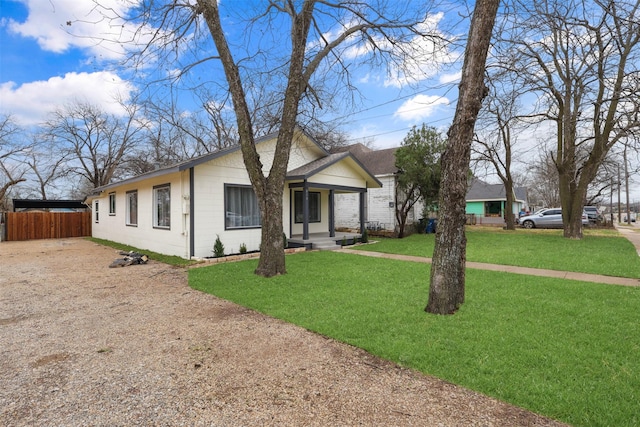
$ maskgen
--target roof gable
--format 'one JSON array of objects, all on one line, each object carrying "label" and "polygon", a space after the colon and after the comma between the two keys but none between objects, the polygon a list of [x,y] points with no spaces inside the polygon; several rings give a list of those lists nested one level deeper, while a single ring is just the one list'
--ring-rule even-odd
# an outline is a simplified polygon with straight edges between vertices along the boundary
[{"label": "roof gable", "polygon": [[382,183],[354,156],[349,152],[341,152],[339,153],[333,153],[288,172],[286,178],[288,180],[303,180],[308,179],[331,166],[341,162],[349,162],[360,171],[359,172],[365,179],[369,188],[378,188],[382,187]]},{"label": "roof gable", "polygon": [[[157,177],[187,170],[191,168],[228,155],[240,151],[240,145],[235,145],[191,159],[180,162],[173,165],[161,168],[142,174],[120,181],[95,188],[93,192],[101,192],[119,186],[126,184],[130,184]],[[314,157],[328,156],[328,151],[323,147],[308,134],[301,129],[297,128],[294,132],[294,144],[291,146],[296,145],[312,152]],[[254,140],[256,145],[277,139],[278,133],[274,132]]]}]

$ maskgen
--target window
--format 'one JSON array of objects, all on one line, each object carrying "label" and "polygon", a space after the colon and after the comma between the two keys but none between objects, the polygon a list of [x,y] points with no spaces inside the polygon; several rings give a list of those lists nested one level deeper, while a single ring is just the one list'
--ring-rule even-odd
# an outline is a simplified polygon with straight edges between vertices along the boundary
[{"label": "window", "polygon": [[153,188],[154,211],[153,216],[153,223],[155,228],[170,228],[170,184],[167,184],[159,186]]},{"label": "window", "polygon": [[256,228],[261,226],[260,212],[256,196],[252,187],[248,186],[225,185],[225,229],[246,228]]},{"label": "window", "polygon": [[96,199],[94,207],[95,206],[94,210],[95,214],[95,223],[99,223],[99,200],[98,202]]},{"label": "window", "polygon": [[133,226],[137,226],[138,224],[137,217],[138,219],[138,199],[137,194],[138,196],[137,190],[126,193],[126,225]]},{"label": "window", "polygon": [[115,215],[116,213],[116,194],[114,193],[109,193],[109,215]]},{"label": "window", "polygon": [[[309,222],[321,222],[320,207],[320,192],[309,192]],[[304,218],[303,215],[303,192],[298,191],[294,193],[294,215],[295,223],[303,223]]]}]

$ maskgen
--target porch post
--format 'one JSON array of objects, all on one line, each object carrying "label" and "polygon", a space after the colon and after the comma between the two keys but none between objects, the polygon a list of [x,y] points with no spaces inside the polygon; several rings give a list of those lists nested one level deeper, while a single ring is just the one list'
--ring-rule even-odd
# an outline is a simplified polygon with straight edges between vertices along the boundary
[{"label": "porch post", "polygon": [[303,240],[309,240],[309,193],[308,184],[305,179],[303,189]]},{"label": "porch post", "polygon": [[189,232],[189,259],[195,255],[195,220],[194,216],[195,210],[195,170],[192,166],[189,170]]},{"label": "porch post", "polygon": [[360,234],[364,234],[365,226],[365,197],[366,191],[363,191],[359,193],[359,205],[360,227]]},{"label": "porch post", "polygon": [[329,193],[329,231],[330,237],[335,237],[335,214],[334,207],[335,209],[334,196],[334,190],[330,188]]}]

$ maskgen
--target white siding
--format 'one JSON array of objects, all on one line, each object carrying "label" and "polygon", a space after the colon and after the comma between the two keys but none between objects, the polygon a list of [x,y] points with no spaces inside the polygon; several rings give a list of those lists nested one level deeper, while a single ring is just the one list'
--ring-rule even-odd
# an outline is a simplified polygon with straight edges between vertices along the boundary
[{"label": "white siding", "polygon": [[[183,214],[183,196],[188,195],[188,172],[183,173],[176,173],[110,189],[102,194],[97,199],[100,204],[100,220],[98,224],[94,222],[92,234],[95,237],[123,243],[145,250],[149,250],[164,254],[188,257],[188,212]],[[153,228],[153,186],[171,184],[171,224],[169,229]],[[138,226],[126,226],[126,193],[136,189],[138,193]],[[115,193],[116,199],[116,215],[109,215],[109,193]]]},{"label": "white siding", "polygon": [[[100,222],[92,224],[94,236],[165,254],[189,257],[191,240],[189,233],[191,217],[194,223],[194,257],[209,257],[213,255],[213,248],[217,235],[225,246],[225,254],[238,253],[241,244],[245,244],[248,251],[259,250],[261,239],[261,228],[225,229],[225,184],[250,186],[250,181],[243,162],[241,151],[237,150],[226,155],[198,165],[193,168],[194,178],[193,194],[190,194],[190,170],[179,172],[112,187],[93,199],[100,203]],[[153,186],[171,184],[171,225],[169,230],[153,228]],[[367,183],[351,165],[341,163],[329,167],[313,178],[322,183],[361,187]],[[294,139],[290,156],[289,171],[324,156],[324,152],[306,138],[297,135]],[[126,206],[126,192],[137,189],[138,195],[138,226],[127,226],[125,222]],[[321,222],[309,224],[310,233],[328,231],[328,191],[323,189],[321,193]],[[271,167],[276,139],[259,143],[257,147],[266,174]],[[290,199],[290,189],[285,186],[283,193],[283,231],[290,237],[290,221],[293,213]],[[116,215],[109,215],[109,193],[116,193]],[[292,234],[302,234],[302,224],[292,224]],[[193,212],[189,211],[193,203]]]},{"label": "white siding", "polygon": [[[225,254],[238,253],[241,244],[246,245],[248,251],[259,250],[261,242],[261,228],[233,229],[225,230],[225,184],[238,185],[251,185],[240,150],[200,165],[195,168],[194,193],[195,206],[194,221],[195,234],[194,247],[194,257],[209,257],[213,255],[213,246],[218,235],[225,248]],[[263,142],[257,146],[265,172],[269,169],[273,160],[273,152],[275,148],[275,140]],[[283,194],[283,229],[289,238],[289,222],[290,218],[289,189],[285,187]],[[294,144],[294,148],[291,153],[289,169],[295,168],[297,163],[310,161],[300,154],[306,152]]]},{"label": "white siding", "polygon": [[240,185],[250,185],[249,177],[242,163],[241,153],[238,151],[231,154],[200,165],[195,168],[194,187],[194,201],[195,205],[194,220],[195,237],[194,244],[194,257],[208,257],[213,256],[213,248],[217,235],[225,247],[225,254],[238,253],[241,244],[245,244],[248,251],[259,250],[261,229],[257,228],[225,230],[225,184]]},{"label": "white siding", "polygon": [[338,185],[342,186],[362,188],[366,186],[366,182],[360,174],[358,174],[354,168],[349,166],[346,162],[338,162],[326,168],[315,175],[309,180],[311,185],[313,185],[313,183]]},{"label": "white siding", "polygon": [[[395,214],[395,179],[394,175],[382,175],[377,177],[379,181],[383,184],[382,188],[369,188],[365,198],[365,222],[370,223],[376,223],[384,229],[389,230],[394,230],[396,225]],[[336,227],[340,227],[355,228],[359,227],[359,198],[358,194],[340,194],[336,196]],[[420,218],[423,204],[420,202],[413,207],[408,216],[407,224],[410,224]]]}]

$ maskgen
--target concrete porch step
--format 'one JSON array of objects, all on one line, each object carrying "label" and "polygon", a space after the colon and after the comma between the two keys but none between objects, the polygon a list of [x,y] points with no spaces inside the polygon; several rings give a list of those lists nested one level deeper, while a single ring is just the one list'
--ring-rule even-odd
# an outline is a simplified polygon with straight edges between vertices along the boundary
[{"label": "concrete porch step", "polygon": [[335,240],[329,239],[326,240],[314,241],[312,245],[312,249],[319,250],[336,250],[341,248],[341,245],[336,244]]}]

